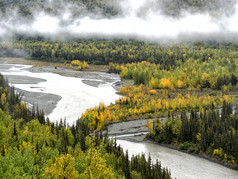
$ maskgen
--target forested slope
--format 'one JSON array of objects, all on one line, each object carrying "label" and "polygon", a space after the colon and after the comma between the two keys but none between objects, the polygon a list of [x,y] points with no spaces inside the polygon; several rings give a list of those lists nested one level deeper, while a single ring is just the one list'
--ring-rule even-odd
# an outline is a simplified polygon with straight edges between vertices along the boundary
[{"label": "forested slope", "polygon": [[168,170],[161,167],[159,162],[152,165],[150,159],[146,160],[144,155],[134,156],[129,162],[128,153],[124,154],[122,149],[113,141],[108,139],[107,137],[103,137],[101,133],[92,133],[87,126],[79,121],[74,125],[69,128],[66,127],[66,123],[61,121],[55,124],[50,122],[49,119],[45,120],[44,113],[38,110],[33,111],[29,111],[16,93],[13,88],[9,87],[7,82],[0,74],[0,164],[0,178],[89,178],[124,178],[171,178]]}]

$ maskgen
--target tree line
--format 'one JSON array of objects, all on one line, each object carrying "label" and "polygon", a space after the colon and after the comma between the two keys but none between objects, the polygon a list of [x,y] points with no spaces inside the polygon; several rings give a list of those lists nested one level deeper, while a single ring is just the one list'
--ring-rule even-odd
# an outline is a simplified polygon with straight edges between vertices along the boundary
[{"label": "tree line", "polygon": [[167,90],[163,90],[157,91],[145,86],[142,85],[138,86],[128,86],[122,87],[118,92],[124,96],[118,99],[115,104],[112,104],[106,107],[102,102],[100,105],[90,109],[87,109],[82,115],[80,119],[82,121],[93,130],[104,130],[109,123],[123,121],[140,118],[149,118],[165,116],[169,113],[174,113],[184,111],[182,110],[188,111],[192,109],[210,109],[222,105],[222,101],[232,102],[233,98],[227,95],[218,94],[216,95],[203,94],[198,95],[195,93],[184,93],[186,94],[178,93],[171,93]]},{"label": "tree line", "polygon": [[200,43],[172,45],[161,45],[138,41],[114,40],[111,41],[107,40],[82,40],[82,39],[71,41],[52,41],[39,37],[34,37],[18,36],[13,42],[1,41],[0,44],[1,49],[6,49],[8,56],[16,56],[17,52],[11,50],[7,51],[8,48],[21,49],[28,53],[29,58],[53,62],[67,62],[69,63],[73,60],[85,61],[90,64],[100,64],[107,65],[111,62],[121,64],[146,61],[153,63],[160,64],[163,68],[168,70],[172,67],[176,65],[178,61],[184,62],[191,58],[195,60],[199,59],[204,62],[206,61],[227,58],[229,58],[231,62],[238,57],[237,46],[236,44],[206,44]]},{"label": "tree line", "polygon": [[148,137],[160,143],[173,144],[179,145],[181,149],[187,150],[190,152],[201,153],[205,153],[220,160],[236,165],[238,161],[238,154],[237,150],[238,144],[238,119],[237,110],[233,111],[231,104],[224,101],[223,104],[221,113],[217,110],[213,109],[200,111],[191,110],[189,117],[185,111],[181,112],[181,117],[177,118],[169,118],[164,121],[157,119],[149,123],[151,132]]},{"label": "tree line", "polygon": [[113,63],[109,63],[109,72],[119,73],[121,78],[128,79],[133,79],[135,84],[139,85],[142,84],[146,85],[154,89],[168,89],[173,90],[186,88],[193,89],[197,88],[201,90],[204,88],[209,88],[217,90],[222,90],[226,92],[233,89],[237,89],[238,75],[238,65],[237,60],[232,60],[228,58],[218,59],[210,59],[206,61],[202,61],[201,59],[196,60],[191,58],[184,62],[178,61],[175,67],[171,67],[168,71],[159,64],[150,63],[145,61],[141,62],[133,63],[127,63],[126,65]]}]

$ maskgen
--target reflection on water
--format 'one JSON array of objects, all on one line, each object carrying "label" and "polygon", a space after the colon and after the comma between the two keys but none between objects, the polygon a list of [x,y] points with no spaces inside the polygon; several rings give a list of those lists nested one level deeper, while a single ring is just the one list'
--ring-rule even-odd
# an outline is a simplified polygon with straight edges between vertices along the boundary
[{"label": "reflection on water", "polygon": [[232,170],[230,169],[204,159],[200,158],[184,153],[154,144],[150,143],[140,143],[132,142],[121,140],[117,140],[117,144],[121,145],[123,149],[128,151],[130,158],[133,154],[135,155],[144,152],[148,158],[149,152],[154,163],[156,159],[160,160],[163,167],[168,166],[171,172],[173,178],[182,179],[238,179],[238,171]]}]

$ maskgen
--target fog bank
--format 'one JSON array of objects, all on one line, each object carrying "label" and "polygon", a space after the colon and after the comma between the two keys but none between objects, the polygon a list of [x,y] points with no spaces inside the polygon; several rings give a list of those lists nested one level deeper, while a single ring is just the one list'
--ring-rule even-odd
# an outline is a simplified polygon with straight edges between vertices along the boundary
[{"label": "fog bank", "polygon": [[[119,13],[116,15],[108,17],[103,16],[102,11],[99,9],[94,11],[94,14],[90,12],[83,6],[74,6],[74,4],[67,3],[61,11],[60,13],[49,13],[38,8],[32,10],[31,18],[27,18],[20,16],[17,9],[9,10],[2,16],[0,23],[0,37],[2,40],[11,38],[15,34],[39,35],[56,40],[66,40],[69,38],[106,38],[110,39],[115,38],[121,38],[125,39],[132,38],[142,40],[147,40],[155,42],[168,42],[172,41],[176,42],[202,40],[233,41],[237,41],[238,27],[237,18],[238,20],[238,3],[233,3],[233,5],[229,11],[222,12],[222,8],[219,12],[221,13],[214,14],[211,7],[211,11],[205,10],[201,8],[200,12],[190,8],[180,8],[177,13],[176,9],[170,10],[176,15],[172,16],[165,13],[165,8],[168,8],[163,0],[121,0],[114,4],[111,2],[111,7],[117,7]],[[53,0],[52,0],[47,3],[51,3],[51,6],[57,8],[56,3],[52,5]],[[80,15],[76,16],[75,13],[76,9]],[[219,6],[223,6],[225,4],[220,3]],[[6,15],[7,12],[10,16]]]}]

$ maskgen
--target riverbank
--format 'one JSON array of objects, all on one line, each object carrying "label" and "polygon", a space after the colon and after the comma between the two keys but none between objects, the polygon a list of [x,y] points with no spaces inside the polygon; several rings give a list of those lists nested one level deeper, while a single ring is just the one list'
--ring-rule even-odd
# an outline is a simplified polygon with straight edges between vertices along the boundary
[{"label": "riverbank", "polygon": [[238,170],[238,166],[235,166],[229,163],[222,161],[219,160],[215,158],[209,156],[205,154],[199,153],[198,154],[193,152],[192,153],[186,150],[184,150],[180,149],[180,147],[176,145],[165,144],[163,143],[158,143],[152,140],[147,139],[146,141],[151,143],[155,143],[155,144],[159,145],[175,150],[180,151],[184,153],[185,153],[198,157],[202,158],[207,160],[218,164],[231,169],[234,170]]},{"label": "riverbank", "polygon": [[117,139],[117,145],[120,145],[125,153],[127,149],[128,151],[129,157],[139,154],[144,153],[146,158],[151,157],[152,162],[156,162],[156,160],[160,161],[162,166],[167,166],[171,172],[172,178],[183,179],[236,179],[238,176],[238,171],[223,166],[214,162],[212,162],[203,158],[192,155],[160,145],[154,143],[149,141],[140,142],[136,142],[125,140]]},{"label": "riverbank", "polygon": [[150,132],[149,131],[147,127],[146,127],[148,119],[140,119],[138,120],[126,121],[122,122],[114,123],[108,125],[108,130],[107,128],[108,135],[117,139],[118,140],[123,140],[138,143],[148,143],[157,145],[169,148],[178,151],[195,156],[201,158],[205,159],[231,169],[234,170],[238,170],[238,166],[235,166],[229,163],[221,161],[217,159],[201,153],[198,154],[189,152],[190,151],[180,149],[180,147],[176,145],[171,145],[162,143],[158,143],[152,140],[146,138],[146,134]]},{"label": "riverbank", "polygon": [[[42,67],[40,68],[52,67],[57,69],[58,67],[60,68],[64,68],[68,69],[66,65],[67,64],[62,63],[46,62],[45,61],[33,60],[22,58],[18,58],[4,57],[0,57],[0,63],[15,64],[33,65],[35,67]],[[87,69],[82,70],[85,71],[92,71],[103,72],[107,72],[108,70],[108,66],[102,65],[89,65],[91,66]],[[70,69],[73,71],[76,71],[74,70]]]}]

